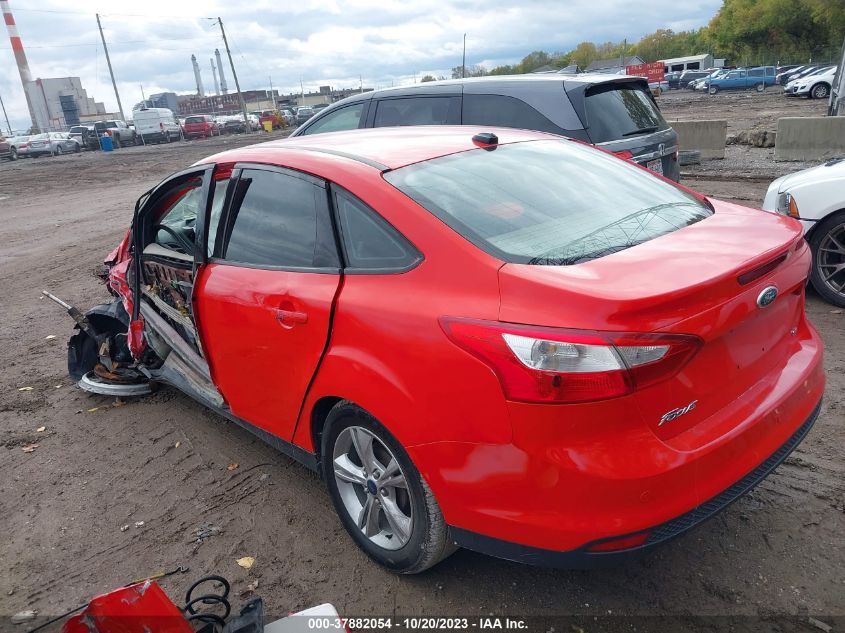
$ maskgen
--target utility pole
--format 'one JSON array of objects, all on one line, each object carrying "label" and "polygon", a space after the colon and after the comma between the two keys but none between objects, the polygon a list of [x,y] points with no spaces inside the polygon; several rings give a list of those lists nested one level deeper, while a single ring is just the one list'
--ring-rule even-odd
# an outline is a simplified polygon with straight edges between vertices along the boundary
[{"label": "utility pole", "polygon": [[219,16],[217,19],[220,27],[222,36],[232,72],[238,96],[240,108],[241,108],[246,128],[248,133],[252,131],[246,107],[240,87],[239,82],[234,65],[231,53],[226,36],[222,20]]},{"label": "utility pole", "polygon": [[462,66],[461,77],[465,79],[466,65],[466,33],[464,33],[463,40],[463,49]]},{"label": "utility pole", "polygon": [[363,93],[363,86],[362,75],[359,74],[359,83],[360,93]]},{"label": "utility pole", "polygon": [[270,89],[269,97],[272,104],[272,109],[275,110],[277,106],[277,105],[273,92],[272,76],[268,76],[269,81]]},{"label": "utility pole", "polygon": [[2,96],[0,96],[0,107],[2,107],[3,112],[6,122],[10,137],[14,135],[13,134],[6,111],[5,106],[2,99]]},{"label": "utility pole", "polygon": [[139,83],[142,96],[142,101],[144,101],[145,103],[146,100],[142,84],[140,84]]},{"label": "utility pole", "polygon": [[96,18],[103,45],[105,55],[109,71],[115,94],[121,118],[121,120],[125,120],[125,118],[114,75],[107,47],[102,28],[99,14],[96,14]]}]

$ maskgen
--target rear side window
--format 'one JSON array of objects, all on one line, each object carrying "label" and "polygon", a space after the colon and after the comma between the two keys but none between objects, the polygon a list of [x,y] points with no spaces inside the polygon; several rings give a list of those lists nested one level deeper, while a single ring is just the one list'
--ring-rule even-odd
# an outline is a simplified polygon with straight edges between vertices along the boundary
[{"label": "rear side window", "polygon": [[668,125],[650,96],[644,90],[624,84],[604,84],[589,89],[586,94],[586,111],[590,140],[594,143],[601,143],[666,129]]},{"label": "rear side window", "polygon": [[599,258],[672,232],[709,217],[713,209],[699,199],[629,163],[585,145],[569,141],[549,140],[501,145],[491,152],[479,148],[411,165],[385,174],[385,179],[428,210],[458,233],[486,252],[507,262],[543,265],[570,265]]},{"label": "rear side window", "polygon": [[463,124],[480,125],[525,129],[562,134],[567,133],[534,108],[521,100],[510,96],[500,95],[466,94],[463,99]]},{"label": "rear side window", "polygon": [[327,114],[310,125],[303,131],[303,135],[358,129],[365,103],[362,102],[341,108]]},{"label": "rear side window", "polygon": [[262,267],[284,267],[307,268],[337,267],[337,253],[333,241],[325,189],[314,185],[311,180],[291,174],[257,169],[244,169],[234,184],[227,227],[228,238],[223,249],[222,258],[228,261]]},{"label": "rear side window", "polygon": [[439,97],[431,96],[382,100],[378,102],[373,127],[456,124],[460,123],[460,97]]},{"label": "rear side window", "polygon": [[421,255],[398,231],[362,202],[350,194],[341,191],[335,194],[335,202],[338,215],[347,267],[354,270],[389,271],[397,272],[408,269],[420,261]]},{"label": "rear side window", "polygon": [[764,76],[764,69],[760,68],[756,69],[753,69],[748,72],[749,76],[756,77],[760,77]]}]

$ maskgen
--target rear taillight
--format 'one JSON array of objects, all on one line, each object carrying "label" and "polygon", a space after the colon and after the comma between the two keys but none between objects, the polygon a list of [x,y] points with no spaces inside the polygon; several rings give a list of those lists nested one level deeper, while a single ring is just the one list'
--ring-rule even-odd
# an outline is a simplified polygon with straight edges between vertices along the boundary
[{"label": "rear taillight", "polygon": [[694,336],[667,334],[645,334],[573,330],[446,317],[440,319],[442,329],[454,343],[489,366],[497,376],[507,399],[526,402],[569,403],[603,400],[618,397],[670,378],[675,375],[700,347],[702,341]]},{"label": "rear taillight", "polygon": [[629,160],[633,158],[633,153],[627,150],[623,150],[621,151],[613,152],[614,155],[624,160]]}]

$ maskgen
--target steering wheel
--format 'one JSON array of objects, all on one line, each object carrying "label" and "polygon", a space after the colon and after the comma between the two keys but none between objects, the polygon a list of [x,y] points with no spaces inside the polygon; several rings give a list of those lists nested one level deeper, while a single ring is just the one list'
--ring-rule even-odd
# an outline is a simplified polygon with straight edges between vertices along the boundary
[{"label": "steering wheel", "polygon": [[178,232],[171,227],[163,224],[155,224],[152,229],[158,230],[162,230],[176,239],[184,254],[193,254],[195,247],[194,243],[187,239],[184,234]]}]

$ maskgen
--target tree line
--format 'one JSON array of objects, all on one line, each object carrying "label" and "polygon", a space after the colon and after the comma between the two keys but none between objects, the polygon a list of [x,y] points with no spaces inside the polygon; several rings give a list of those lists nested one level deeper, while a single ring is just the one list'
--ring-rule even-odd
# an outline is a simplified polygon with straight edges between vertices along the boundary
[{"label": "tree line", "polygon": [[[637,42],[581,42],[574,49],[564,52],[533,51],[517,63],[489,69],[476,65],[466,67],[466,76],[522,74],[547,65],[556,68],[564,68],[573,64],[584,70],[592,61],[619,57],[638,56],[647,62],[702,53],[710,53],[717,58],[725,58],[733,65],[754,65],[835,60],[845,37],[845,0],[723,0],[723,5],[707,26],[696,30],[676,32],[670,29],[660,29],[643,37]],[[462,66],[452,68],[452,78],[462,77]],[[435,77],[427,74],[421,81],[435,81]]]}]

